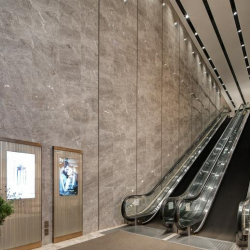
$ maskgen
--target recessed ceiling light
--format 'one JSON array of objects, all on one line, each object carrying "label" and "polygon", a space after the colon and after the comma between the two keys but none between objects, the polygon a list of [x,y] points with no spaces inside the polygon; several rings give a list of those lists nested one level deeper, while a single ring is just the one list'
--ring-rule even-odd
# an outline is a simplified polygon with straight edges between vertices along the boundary
[{"label": "recessed ceiling light", "polygon": [[185,18],[188,19],[189,17],[188,13],[187,15],[186,13]]},{"label": "recessed ceiling light", "polygon": [[237,12],[234,12],[234,15],[237,15]]}]

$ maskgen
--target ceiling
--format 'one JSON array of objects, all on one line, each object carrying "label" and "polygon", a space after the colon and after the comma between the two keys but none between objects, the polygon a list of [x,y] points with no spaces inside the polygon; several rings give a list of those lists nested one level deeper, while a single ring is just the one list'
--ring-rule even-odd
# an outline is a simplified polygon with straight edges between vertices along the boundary
[{"label": "ceiling", "polygon": [[[250,62],[250,7],[249,0],[242,0],[238,1],[230,0],[221,0],[217,1],[213,0],[170,0],[181,19],[184,25],[187,29],[213,75],[221,88],[221,92],[232,109],[238,108],[245,98],[245,102],[250,102],[250,69],[247,69],[248,64],[248,59],[243,58],[248,54]],[[211,59],[210,62],[208,59],[203,50],[194,33],[190,28],[190,22],[191,22]],[[243,56],[242,43],[239,38],[239,33],[240,33],[244,40],[245,55]],[[241,32],[238,31],[236,24],[239,21]],[[233,4],[235,5],[238,14],[234,13]],[[211,61],[214,65],[218,72],[211,67]],[[185,18],[184,12],[188,14],[188,18]],[[182,4],[183,9],[179,8]],[[227,90],[228,94],[224,91]],[[231,95],[232,102],[230,99]]]}]

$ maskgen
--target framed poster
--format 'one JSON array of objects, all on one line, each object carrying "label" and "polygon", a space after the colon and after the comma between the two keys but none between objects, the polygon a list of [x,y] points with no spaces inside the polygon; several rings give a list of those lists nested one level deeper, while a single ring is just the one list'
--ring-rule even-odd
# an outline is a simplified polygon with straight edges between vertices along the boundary
[{"label": "framed poster", "polygon": [[17,152],[7,151],[7,199],[28,199],[35,198],[35,154]]},{"label": "framed poster", "polygon": [[83,218],[82,205],[82,173],[83,155],[81,150],[77,150],[73,149],[58,147],[53,147],[54,165],[54,204],[53,221],[54,219],[53,227],[53,241],[54,243],[83,235],[82,234],[82,222]]},{"label": "framed poster", "polygon": [[59,192],[60,196],[68,196],[77,195],[78,193],[78,175],[79,163],[78,159],[72,158],[59,158],[59,172],[58,170],[59,178]]}]

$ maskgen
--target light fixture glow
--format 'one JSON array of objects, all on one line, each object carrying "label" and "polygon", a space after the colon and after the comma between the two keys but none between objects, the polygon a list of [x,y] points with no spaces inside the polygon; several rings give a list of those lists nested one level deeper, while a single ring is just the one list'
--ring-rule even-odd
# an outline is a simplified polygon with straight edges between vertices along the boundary
[{"label": "light fixture glow", "polygon": [[187,15],[186,13],[185,18],[188,19],[189,17],[188,13]]},{"label": "light fixture glow", "polygon": [[174,24],[176,27],[178,23],[176,22]]},{"label": "light fixture glow", "polygon": [[166,4],[167,3],[163,3],[162,6],[165,6]]},{"label": "light fixture glow", "polygon": [[247,56],[243,57],[246,59],[247,59]]},{"label": "light fixture glow", "polygon": [[199,33],[195,32],[195,36],[199,35],[197,34]]},{"label": "light fixture glow", "polygon": [[238,29],[238,33],[241,33],[243,31],[239,30]]},{"label": "light fixture glow", "polygon": [[237,15],[237,12],[234,12],[234,15]]},{"label": "light fixture glow", "polygon": [[204,50],[205,48],[203,45],[202,49]]},{"label": "light fixture glow", "polygon": [[243,44],[240,46],[244,47],[246,45]]}]

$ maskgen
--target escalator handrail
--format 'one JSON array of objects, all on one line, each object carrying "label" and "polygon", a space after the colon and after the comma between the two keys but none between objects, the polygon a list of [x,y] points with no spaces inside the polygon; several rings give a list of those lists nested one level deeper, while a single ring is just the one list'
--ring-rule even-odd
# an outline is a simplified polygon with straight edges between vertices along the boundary
[{"label": "escalator handrail", "polygon": [[[180,204],[184,201],[193,201],[199,197],[203,190],[212,172],[213,168],[216,164],[218,159],[217,159],[214,165],[211,169],[210,172],[202,186],[202,187],[196,195],[192,197],[177,197],[173,197],[176,204],[176,216],[177,226],[182,227],[179,225],[180,215]],[[245,110],[245,106],[242,104],[240,107],[243,105],[243,109],[241,110],[240,108],[238,109],[236,114],[235,117],[242,111],[242,114]],[[220,156],[221,154],[221,152],[223,152],[225,147],[226,146],[224,146],[219,154]],[[230,139],[230,136],[229,137]]]},{"label": "escalator handrail", "polygon": [[[187,201],[191,202],[195,200],[199,197],[203,190],[206,185],[206,184],[210,177],[215,165],[216,165],[221,154],[226,146],[227,143],[230,138],[233,131],[239,121],[240,116],[238,116],[238,112],[236,116],[235,114],[235,119],[230,122],[227,127],[224,131],[226,131],[229,126],[230,128],[230,124],[234,125],[232,127],[233,129],[229,136],[225,145],[223,146],[218,154],[218,156],[211,168],[200,189],[194,196],[190,197],[185,196],[189,188],[181,195],[176,197],[170,197],[165,199],[162,203],[161,215],[162,219],[162,223],[165,227],[168,224],[176,223],[176,224],[179,229],[183,229],[179,222],[180,220],[180,208],[182,203]],[[165,209],[166,207],[170,202],[175,204],[173,206],[175,211],[174,212],[172,219],[172,221],[167,220],[166,222],[165,219]],[[224,133],[223,133],[218,141],[219,142],[221,138],[222,138]],[[195,176],[193,180],[190,184],[194,181],[196,177]],[[212,150],[210,154],[214,151]],[[206,160],[203,164],[207,161],[207,160]]]},{"label": "escalator handrail", "polygon": [[[227,159],[225,166],[225,169],[221,179],[220,180],[219,184],[214,196],[215,197],[219,189],[221,183],[226,172],[228,166],[235,150],[237,144],[239,140],[244,128],[249,115],[247,115],[246,119],[242,121],[241,128],[239,128],[240,132],[237,135],[235,139],[232,148],[233,146],[234,150],[230,152],[230,154]],[[203,219],[199,226],[195,231],[195,233],[200,231],[200,230],[204,224],[209,211],[212,206],[214,200],[213,199],[208,210],[207,211],[206,215]]]},{"label": "escalator handrail", "polygon": [[[246,232],[247,230],[249,234],[249,230],[250,232],[249,228],[244,227],[246,226],[245,224],[243,228],[243,220],[242,222],[243,216],[243,211],[245,208],[245,204],[248,203],[249,205],[250,201],[250,182],[249,185],[247,195],[245,200],[240,202],[239,205],[237,215],[237,233],[240,239],[242,240],[243,235],[247,235]],[[247,109],[249,109],[248,106]]]},{"label": "escalator handrail", "polygon": [[[203,189],[206,183],[207,182],[205,181],[202,186],[201,190],[194,196],[189,198],[189,197],[186,198],[187,197],[182,198],[184,197],[181,197],[181,200],[193,200],[197,198],[199,196]],[[207,181],[207,178],[209,178],[210,175],[213,168],[212,168],[208,176],[206,179]],[[225,146],[221,149],[221,150],[219,154],[220,156],[220,154],[223,150]],[[226,132],[227,127],[225,130]],[[232,122],[234,122],[233,119]],[[238,113],[237,111],[237,113],[236,116]],[[227,126],[228,127],[230,124]],[[218,140],[219,141],[221,138]],[[178,198],[177,196],[176,198]],[[216,165],[216,162],[215,163]]]},{"label": "escalator handrail", "polygon": [[[244,204],[248,202],[250,202],[250,182],[249,185],[247,195],[245,200],[240,202],[238,211],[237,216],[237,223],[238,231],[242,231],[242,227],[240,227],[239,223],[239,219],[241,220],[240,218],[242,217],[242,213],[243,205]],[[250,109],[250,107],[245,108],[248,109]]]},{"label": "escalator handrail", "polygon": [[207,132],[209,128],[216,124],[217,119],[224,113],[226,114],[230,112],[227,109],[223,108],[213,121],[209,123],[209,124],[206,128],[201,134],[195,141],[184,153],[174,164],[168,171],[160,180],[154,187],[152,190],[145,194],[139,195],[132,195],[128,196],[123,200],[121,208],[122,217],[129,221],[133,221],[134,219],[135,218],[131,218],[126,215],[126,203],[129,199],[136,198],[146,197],[149,196],[154,193],[154,192],[162,183],[172,172],[189,152],[191,151],[194,146],[193,145],[203,138],[203,137]]}]

